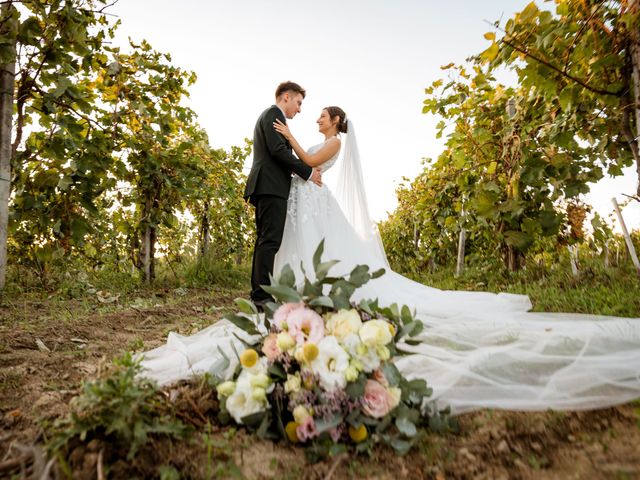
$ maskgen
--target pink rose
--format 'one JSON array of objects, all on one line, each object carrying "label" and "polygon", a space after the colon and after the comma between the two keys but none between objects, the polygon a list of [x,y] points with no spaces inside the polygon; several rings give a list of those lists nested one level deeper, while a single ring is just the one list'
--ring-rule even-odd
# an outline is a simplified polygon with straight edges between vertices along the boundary
[{"label": "pink rose", "polygon": [[363,398],[363,409],[364,413],[374,418],[381,418],[388,414],[394,407],[394,400],[388,390],[380,383],[374,380],[368,379],[365,385],[365,392]]},{"label": "pink rose", "polygon": [[296,427],[296,433],[298,438],[301,442],[305,442],[310,439],[318,435],[317,429],[314,421],[312,416],[310,414],[301,424]]},{"label": "pink rose", "polygon": [[290,312],[287,318],[287,322],[289,329],[289,333],[296,341],[297,345],[302,345],[307,342],[317,343],[324,338],[324,322],[321,316],[314,311],[306,308],[298,308]]},{"label": "pink rose", "polygon": [[274,317],[273,317],[275,325],[277,326],[279,330],[283,330],[282,324],[288,323],[287,318],[291,312],[297,309],[304,308],[303,303],[285,303],[278,308],[274,313]]},{"label": "pink rose", "polygon": [[386,377],[382,371],[379,368],[374,371],[372,375],[374,380],[378,382],[384,386],[384,387],[388,387],[389,385],[388,381]]},{"label": "pink rose", "polygon": [[277,335],[274,333],[270,333],[266,338],[262,347],[262,351],[268,360],[272,361],[280,356],[281,352],[277,345]]}]

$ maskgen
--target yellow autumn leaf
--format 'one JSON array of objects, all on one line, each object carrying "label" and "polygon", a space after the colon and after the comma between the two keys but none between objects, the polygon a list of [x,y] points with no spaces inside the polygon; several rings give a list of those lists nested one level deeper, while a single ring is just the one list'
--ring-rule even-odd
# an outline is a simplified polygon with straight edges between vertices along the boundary
[{"label": "yellow autumn leaf", "polygon": [[488,40],[494,41],[495,39],[495,33],[493,32],[488,32],[484,34],[484,38]]},{"label": "yellow autumn leaf", "polygon": [[496,58],[499,52],[499,48],[497,43],[493,42],[491,46],[483,52],[482,51],[481,57],[487,61],[491,62],[492,61]]}]

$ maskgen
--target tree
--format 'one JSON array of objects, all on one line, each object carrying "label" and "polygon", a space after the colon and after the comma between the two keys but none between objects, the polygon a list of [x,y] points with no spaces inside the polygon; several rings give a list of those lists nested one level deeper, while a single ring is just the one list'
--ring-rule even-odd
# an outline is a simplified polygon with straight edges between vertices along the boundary
[{"label": "tree", "polygon": [[[520,86],[533,91],[548,111],[547,120],[561,126],[568,132],[573,131],[581,140],[600,145],[601,152],[609,157],[608,174],[619,175],[622,167],[630,165],[634,160],[640,182],[640,110],[639,62],[640,8],[637,0],[602,1],[556,0],[555,16],[551,11],[539,9],[533,2],[506,22],[503,38],[496,39],[494,33],[486,34],[493,43],[481,56],[493,68],[506,66],[517,71]],[[614,149],[607,148],[607,145],[615,145]]]}]

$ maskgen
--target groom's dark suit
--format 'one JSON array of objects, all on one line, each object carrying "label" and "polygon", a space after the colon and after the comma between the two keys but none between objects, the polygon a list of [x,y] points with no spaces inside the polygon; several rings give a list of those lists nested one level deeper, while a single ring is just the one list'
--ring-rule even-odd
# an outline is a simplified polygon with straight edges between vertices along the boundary
[{"label": "groom's dark suit", "polygon": [[291,174],[294,173],[306,180],[312,175],[312,169],[292,154],[290,144],[274,129],[273,124],[276,118],[286,124],[286,119],[281,109],[274,104],[261,114],[254,129],[253,150],[253,164],[248,177],[244,195],[255,207],[256,232],[257,236],[253,254],[252,267],[252,284],[251,299],[257,302],[263,302],[272,298],[259,286],[270,284],[269,275],[273,273],[274,258],[281,245],[286,216],[287,202],[291,181]]}]

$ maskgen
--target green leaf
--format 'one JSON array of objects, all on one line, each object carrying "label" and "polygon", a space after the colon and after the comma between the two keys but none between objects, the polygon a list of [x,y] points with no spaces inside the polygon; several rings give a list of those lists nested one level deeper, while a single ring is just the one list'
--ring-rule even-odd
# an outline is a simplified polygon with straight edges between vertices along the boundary
[{"label": "green leaf", "polygon": [[282,269],[279,277],[277,281],[279,284],[288,286],[294,288],[295,286],[295,275],[292,269],[288,263]]},{"label": "green leaf", "polygon": [[337,415],[329,420],[325,420],[320,418],[315,422],[318,433],[322,433],[338,426],[342,423],[343,419],[342,415]]},{"label": "green leaf", "polygon": [[278,363],[274,363],[268,367],[267,371],[271,376],[276,378],[277,379],[286,380],[287,378],[287,374],[282,365],[282,364]]},{"label": "green leaf", "polygon": [[519,250],[524,251],[533,243],[534,239],[530,234],[520,231],[509,230],[504,233],[506,243],[514,247]]},{"label": "green leaf", "polygon": [[316,270],[316,278],[319,280],[324,279],[327,275],[329,270],[335,265],[340,262],[337,260],[333,260],[325,262],[324,262],[317,265]]},{"label": "green leaf", "polygon": [[322,255],[324,250],[324,239],[322,239],[315,251],[313,257],[312,261],[314,269],[317,273],[318,267],[320,264]]},{"label": "green leaf", "polygon": [[412,445],[410,442],[397,438],[395,438],[391,440],[390,444],[396,451],[399,455],[404,455],[411,449]]},{"label": "green leaf", "polygon": [[242,330],[251,335],[258,335],[259,333],[254,323],[249,319],[243,316],[238,315],[234,314],[227,314],[224,318],[228,320]]},{"label": "green leaf", "polygon": [[400,432],[408,437],[412,437],[416,435],[417,431],[415,424],[410,421],[405,417],[396,418],[395,424]]},{"label": "green leaf", "polygon": [[386,270],[383,268],[381,268],[371,273],[371,279],[375,279],[380,277],[384,274]]},{"label": "green leaf", "polygon": [[300,293],[296,290],[290,287],[283,285],[274,285],[270,286],[264,285],[260,286],[268,293],[272,295],[277,299],[284,302],[290,302],[295,303],[301,301],[301,297]]},{"label": "green leaf", "polygon": [[258,313],[257,309],[253,302],[247,300],[242,298],[236,298],[234,301],[236,305],[242,313],[249,314],[249,315]]},{"label": "green leaf", "polygon": [[334,308],[334,304],[332,299],[330,297],[324,296],[320,296],[322,297],[315,298],[309,302],[310,307],[311,306],[318,306],[330,308]]},{"label": "green leaf", "polygon": [[385,362],[381,364],[381,369],[390,386],[398,386],[402,379],[402,376],[397,367],[393,363],[389,362]]}]

